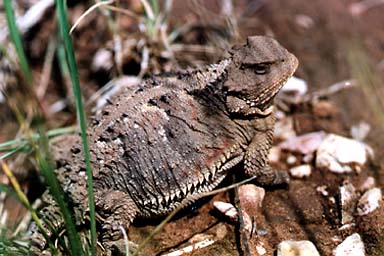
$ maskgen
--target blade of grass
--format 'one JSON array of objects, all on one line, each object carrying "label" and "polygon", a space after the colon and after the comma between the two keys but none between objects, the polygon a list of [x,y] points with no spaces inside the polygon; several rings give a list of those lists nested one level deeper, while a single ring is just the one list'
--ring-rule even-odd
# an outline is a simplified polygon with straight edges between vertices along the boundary
[{"label": "blade of grass", "polygon": [[20,65],[27,83],[31,86],[33,81],[32,78],[32,74],[29,68],[28,62],[23,49],[22,43],[19,32],[18,31],[14,14],[11,2],[10,0],[4,0],[4,5],[10,36],[15,47],[20,63]]},{"label": "blade of grass", "polygon": [[347,59],[350,66],[351,73],[358,81],[367,99],[367,102],[375,115],[375,118],[377,118],[379,124],[381,124],[381,128],[384,128],[384,91],[380,87],[383,83],[379,76],[375,73],[373,64],[363,47],[361,42],[356,40],[346,43],[347,55]]},{"label": "blade of grass", "polygon": [[23,193],[21,188],[17,180],[11,171],[8,166],[4,161],[0,160],[0,163],[3,171],[10,181],[14,189],[14,190],[3,184],[0,184],[0,191],[6,192],[7,194],[12,196],[17,199],[30,211],[32,218],[36,224],[39,230],[46,240],[48,244],[48,245],[54,254],[55,255],[59,254],[58,253],[54,245],[50,240],[42,225],[40,220],[35,210],[31,205],[28,199],[24,193]]},{"label": "blade of grass", "polygon": [[80,238],[77,232],[72,216],[74,216],[66,201],[65,194],[57,179],[53,168],[49,161],[48,140],[46,136],[43,136],[43,132],[39,132],[42,133],[40,142],[38,146],[40,150],[36,150],[36,158],[39,164],[41,170],[43,174],[50,189],[50,192],[53,196],[58,204],[61,211],[68,236],[69,244],[72,255],[84,255],[84,251],[80,242]]},{"label": "blade of grass", "polygon": [[7,228],[1,227],[0,230],[0,255],[4,255],[21,256],[28,255],[29,251],[28,244],[23,237],[19,236],[20,235],[14,236],[16,235],[9,234],[9,229]]},{"label": "blade of grass", "polygon": [[90,221],[91,229],[91,249],[92,255],[96,255],[96,232],[95,209],[93,190],[93,180],[91,167],[90,160],[90,155],[88,143],[87,139],[86,126],[86,120],[83,105],[80,88],[77,72],[77,68],[75,60],[74,52],[71,39],[69,35],[69,27],[64,2],[63,0],[56,0],[56,8],[59,20],[60,30],[64,40],[71,79],[75,96],[75,100],[78,118],[80,126],[83,149],[86,166],[87,182],[88,193],[89,201]]},{"label": "blade of grass", "polygon": [[158,0],[151,0],[152,5],[152,9],[155,17],[159,14],[159,9]]},{"label": "blade of grass", "polygon": [[21,146],[17,146],[19,147],[14,148],[8,152],[0,156],[0,160],[3,160],[17,153],[24,151],[25,150],[23,150],[25,146],[23,145]]},{"label": "blade of grass", "polygon": [[[20,143],[26,143],[31,142],[29,141],[35,142],[40,139],[40,135],[39,134],[35,134],[30,136],[24,136],[13,140],[5,141],[7,142],[0,143],[0,152],[9,151],[14,150],[14,149],[19,147],[20,146],[25,146],[25,144],[20,145]],[[74,133],[77,129],[78,128],[74,126],[70,126],[70,127],[59,128],[50,130],[45,135],[49,138],[54,137],[60,135]]]}]

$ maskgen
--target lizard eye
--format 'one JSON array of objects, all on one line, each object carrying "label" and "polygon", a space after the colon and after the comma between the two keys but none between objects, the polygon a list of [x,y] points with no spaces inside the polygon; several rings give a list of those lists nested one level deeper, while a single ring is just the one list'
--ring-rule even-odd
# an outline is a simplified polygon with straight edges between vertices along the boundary
[{"label": "lizard eye", "polygon": [[259,64],[254,66],[254,70],[255,74],[262,75],[269,73],[269,68],[270,66],[266,64]]}]

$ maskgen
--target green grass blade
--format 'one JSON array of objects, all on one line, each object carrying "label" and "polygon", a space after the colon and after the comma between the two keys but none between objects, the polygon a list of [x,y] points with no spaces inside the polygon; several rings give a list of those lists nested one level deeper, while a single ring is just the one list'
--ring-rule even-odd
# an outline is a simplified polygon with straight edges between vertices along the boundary
[{"label": "green grass blade", "polygon": [[9,30],[10,36],[15,47],[17,53],[21,68],[28,85],[32,85],[33,80],[32,79],[32,74],[29,67],[23,48],[22,43],[19,32],[18,31],[14,14],[11,2],[10,0],[5,0],[3,1]]},{"label": "green grass blade", "polygon": [[59,24],[62,36],[63,36],[67,57],[71,79],[72,81],[78,118],[80,126],[83,148],[84,156],[86,165],[87,181],[88,192],[89,200],[90,220],[91,230],[91,247],[92,255],[96,255],[96,232],[95,209],[94,199],[93,192],[93,180],[91,167],[90,160],[90,155],[88,143],[87,139],[86,126],[86,120],[82,100],[75,59],[74,52],[71,39],[69,35],[69,27],[64,2],[63,0],[56,0],[56,7],[59,20]]},{"label": "green grass blade", "polygon": [[8,186],[3,184],[0,184],[0,191],[5,193],[19,201],[24,207],[28,209],[31,214],[31,216],[41,233],[44,237],[46,240],[48,245],[52,251],[54,255],[57,255],[57,251],[54,245],[50,240],[41,223],[37,213],[36,211],[29,202],[28,198],[27,197],[23,192],[18,182],[8,167],[8,165],[4,162],[0,160],[1,167],[3,171],[6,175],[10,181],[14,189],[14,190]]},{"label": "green grass blade", "polygon": [[[21,149],[23,147],[27,146],[26,143],[33,142],[35,142],[40,139],[40,135],[39,134],[35,134],[31,136],[25,136],[12,140],[7,141],[2,143],[0,143],[0,152],[6,152],[15,150],[17,148]],[[60,128],[49,130],[46,135],[49,138],[54,137],[60,135],[74,133],[77,129],[74,125],[69,127]]]},{"label": "green grass blade", "polygon": [[23,145],[12,149],[6,153],[0,156],[0,160],[3,160],[11,156],[24,150],[24,145]]},{"label": "green grass blade", "polygon": [[151,3],[152,1],[152,6],[153,12],[156,18],[158,16],[159,12],[159,7],[158,0],[152,0]]},{"label": "green grass blade", "polygon": [[54,169],[52,167],[49,160],[48,143],[47,137],[41,132],[39,147],[39,150],[36,151],[36,158],[42,171],[48,185],[51,193],[55,199],[61,211],[68,236],[69,244],[72,255],[84,255],[84,253],[80,238],[77,232],[72,216],[74,216],[66,201],[65,194],[62,189],[55,175]]}]

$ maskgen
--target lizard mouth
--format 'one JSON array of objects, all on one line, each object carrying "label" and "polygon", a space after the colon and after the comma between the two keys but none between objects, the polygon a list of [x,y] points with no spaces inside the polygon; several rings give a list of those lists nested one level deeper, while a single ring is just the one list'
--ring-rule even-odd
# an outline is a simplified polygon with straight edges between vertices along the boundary
[{"label": "lizard mouth", "polygon": [[233,114],[242,114],[248,116],[253,115],[266,116],[272,113],[273,109],[273,105],[269,104],[265,104],[266,107],[260,106],[257,101],[252,100],[234,95],[227,95],[226,102],[227,107],[229,112]]}]

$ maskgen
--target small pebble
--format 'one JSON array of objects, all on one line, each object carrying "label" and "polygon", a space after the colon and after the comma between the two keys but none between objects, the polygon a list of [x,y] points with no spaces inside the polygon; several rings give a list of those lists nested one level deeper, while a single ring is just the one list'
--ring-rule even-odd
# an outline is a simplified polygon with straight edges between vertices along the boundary
[{"label": "small pebble", "polygon": [[104,49],[100,49],[94,54],[91,66],[91,70],[95,72],[99,71],[100,70],[104,70],[108,71],[112,69],[113,65],[113,59],[112,52],[108,50]]},{"label": "small pebble", "polygon": [[259,187],[253,184],[245,184],[247,185],[242,185],[238,188],[238,192],[239,198],[242,208],[246,209],[249,208],[257,207],[261,207],[265,196],[265,189],[261,187]]},{"label": "small pebble", "polygon": [[370,176],[371,177],[367,177],[365,181],[363,182],[359,188],[360,191],[366,191],[374,187],[375,187],[376,181],[375,183],[375,178],[374,178]]},{"label": "small pebble", "polygon": [[312,154],[307,154],[303,156],[302,161],[305,163],[311,163],[313,161],[314,157],[314,155]]},{"label": "small pebble", "polygon": [[331,117],[332,116],[336,114],[337,110],[336,108],[331,102],[323,100],[320,100],[320,101],[313,103],[313,114],[318,117],[323,118]]},{"label": "small pebble", "polygon": [[295,20],[296,24],[306,29],[312,28],[314,24],[314,20],[309,16],[304,14],[299,14],[295,16]]},{"label": "small pebble", "polygon": [[316,151],[322,142],[326,134],[322,131],[318,131],[320,132],[315,132],[309,133],[295,137],[292,138],[279,144],[279,147],[284,150],[287,150],[293,152],[297,152],[303,154],[303,155],[312,154]]},{"label": "small pebble", "polygon": [[374,211],[378,208],[380,203],[382,199],[382,194],[381,189],[377,188],[372,188],[365,192],[361,198],[359,200],[357,206],[357,214],[361,216],[366,215]]},{"label": "small pebble", "polygon": [[332,172],[339,173],[348,173],[354,170],[359,171],[361,167],[365,164],[369,156],[374,154],[371,148],[365,144],[358,141],[333,134],[328,134],[325,138],[317,150],[316,167],[321,168],[326,168]]},{"label": "small pebble", "polygon": [[364,244],[361,239],[360,235],[356,233],[353,234],[349,236],[333,250],[333,256],[365,256],[365,253]]},{"label": "small pebble", "polygon": [[279,147],[274,146],[272,147],[271,148],[269,152],[268,159],[270,163],[278,163],[280,159],[281,153],[281,151]]},{"label": "small pebble", "polygon": [[286,140],[296,137],[296,133],[294,129],[293,121],[292,117],[285,117],[275,122],[274,133],[275,138],[278,138],[282,140]]},{"label": "small pebble", "polygon": [[290,93],[295,95],[296,96],[302,96],[307,93],[308,89],[308,86],[305,80],[292,76],[286,83],[283,87],[282,86],[281,92],[286,93]]},{"label": "small pebble", "polygon": [[220,201],[214,201],[213,204],[215,208],[226,216],[230,218],[232,220],[237,220],[238,216],[236,208],[230,203],[228,203]]},{"label": "small pebble", "polygon": [[286,160],[287,164],[292,165],[296,163],[297,159],[294,155],[289,155]]},{"label": "small pebble", "polygon": [[264,243],[262,242],[258,242],[260,243],[256,245],[256,250],[259,256],[260,255],[265,255],[267,252],[264,246]]},{"label": "small pebble", "polygon": [[[239,218],[237,210],[232,204],[220,201],[216,201],[212,203],[216,209],[217,209],[232,221],[237,221],[240,219]],[[244,229],[251,233],[252,230],[252,221],[249,215],[246,211],[242,210],[242,214]]]},{"label": "small pebble", "polygon": [[291,168],[289,171],[291,175],[292,176],[296,178],[300,178],[309,177],[311,174],[311,166],[307,164],[303,165],[302,165]]},{"label": "small pebble", "polygon": [[280,243],[277,248],[277,256],[320,256],[320,255],[315,246],[313,243],[307,240],[297,241],[287,240]]},{"label": "small pebble", "polygon": [[345,224],[343,225],[339,228],[337,229],[340,231],[344,231],[354,228],[356,226],[355,223],[348,223],[350,224]]},{"label": "small pebble", "polygon": [[328,196],[329,194],[328,190],[327,192],[327,186],[325,185],[321,185],[323,186],[318,186],[316,189],[316,191],[320,192],[323,196]]},{"label": "small pebble", "polygon": [[363,122],[360,122],[356,125],[352,126],[350,130],[350,133],[353,139],[360,141],[363,141],[367,136],[371,129],[371,127],[368,123],[361,121]]},{"label": "small pebble", "polygon": [[341,213],[341,224],[346,224],[351,223],[354,219],[353,215],[354,213],[357,201],[357,196],[355,187],[350,183],[347,183],[339,188],[340,195]]}]

